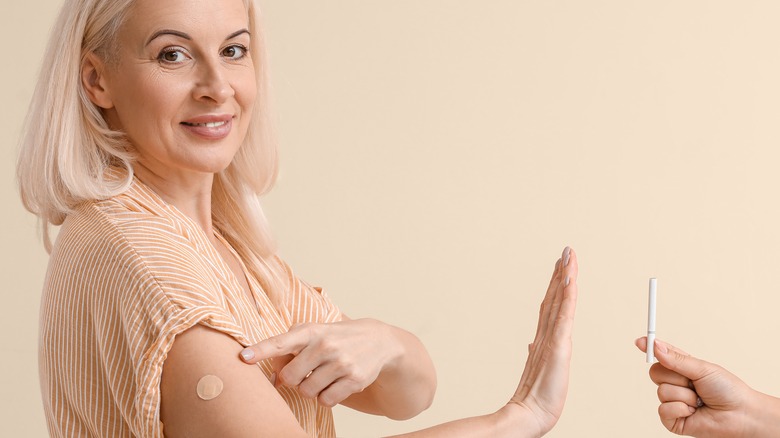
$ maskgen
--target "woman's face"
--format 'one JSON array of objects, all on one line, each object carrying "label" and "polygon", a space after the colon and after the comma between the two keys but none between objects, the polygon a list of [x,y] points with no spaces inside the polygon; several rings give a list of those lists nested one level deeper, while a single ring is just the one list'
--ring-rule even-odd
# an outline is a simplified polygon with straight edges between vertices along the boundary
[{"label": "woman's face", "polygon": [[242,0],[136,0],[118,37],[117,63],[107,65],[105,76],[106,87],[112,106],[105,111],[110,127],[124,131],[139,156],[138,163],[160,177],[173,179],[218,172],[228,166],[246,136],[257,91],[255,68],[249,52],[250,39],[248,14]]}]

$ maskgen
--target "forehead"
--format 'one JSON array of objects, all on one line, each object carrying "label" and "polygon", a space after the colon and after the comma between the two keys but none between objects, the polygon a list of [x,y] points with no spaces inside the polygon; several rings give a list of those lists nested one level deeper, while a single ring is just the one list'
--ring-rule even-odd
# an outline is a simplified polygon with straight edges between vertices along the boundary
[{"label": "forehead", "polygon": [[135,0],[133,5],[128,11],[124,28],[128,35],[139,37],[145,36],[161,29],[172,29],[184,31],[193,34],[213,32],[229,34],[240,28],[249,28],[249,19],[245,0]]}]

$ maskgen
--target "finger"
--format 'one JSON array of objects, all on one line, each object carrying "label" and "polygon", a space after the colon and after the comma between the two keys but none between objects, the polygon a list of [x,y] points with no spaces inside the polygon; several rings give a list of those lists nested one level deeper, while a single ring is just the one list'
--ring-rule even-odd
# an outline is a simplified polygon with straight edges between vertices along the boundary
[{"label": "finger", "polygon": [[576,311],[576,307],[578,296],[578,287],[577,278],[578,272],[576,255],[572,249],[570,263],[566,268],[569,274],[563,279],[562,299],[558,314],[556,318],[555,334],[557,338],[570,339],[573,327],[573,323]]},{"label": "finger", "polygon": [[313,399],[318,397],[323,391],[338,380],[346,375],[334,362],[330,362],[315,369],[298,385],[299,392],[305,397]]},{"label": "finger", "polygon": [[340,403],[351,395],[357,393],[362,392],[364,388],[355,380],[347,378],[343,378],[336,381],[323,391],[322,391],[318,397],[318,402],[327,407],[332,407]]},{"label": "finger", "polygon": [[536,342],[545,331],[551,306],[559,285],[562,268],[563,258],[559,258],[556,262],[551,279],[544,297],[540,306],[538,319],[537,322],[537,328],[534,342]]},{"label": "finger", "polygon": [[569,251],[569,262],[564,264],[565,274],[569,276],[572,282],[578,279],[579,270],[578,261],[578,257],[576,253],[572,248],[568,247]]},{"label": "finger", "polygon": [[667,403],[662,403],[658,409],[658,414],[663,425],[670,431],[677,434],[682,434],[684,430],[685,419],[695,413],[697,410],[682,402],[669,402]]},{"label": "finger", "polygon": [[563,256],[557,260],[545,295],[540,306],[537,322],[537,329],[532,343],[528,345],[528,354],[523,372],[520,381],[520,389],[517,391],[524,396],[527,389],[525,382],[531,381],[536,372],[536,367],[534,364],[538,362],[539,348],[536,347],[541,344],[544,334],[547,330],[547,324],[549,320],[549,315],[552,304],[560,282],[560,277],[563,266]]},{"label": "finger", "polygon": [[291,354],[286,355],[274,358],[271,359],[272,370],[271,382],[274,386],[278,386],[282,384],[278,376],[280,372],[295,356]]},{"label": "finger", "polygon": [[562,296],[557,315],[555,315],[554,322],[548,342],[549,346],[549,364],[555,371],[558,375],[557,379],[567,379],[569,370],[572,351],[572,338],[578,293],[578,286],[576,282],[576,256],[572,249],[570,262],[566,269],[572,269],[573,276],[566,275],[562,283]]},{"label": "finger", "polygon": [[[545,339],[549,336],[558,314],[565,285],[565,273],[571,261],[573,251],[567,246],[563,251],[561,257],[556,265],[555,271],[540,309],[537,331],[535,338],[534,343],[538,345],[543,343]],[[536,349],[537,353],[541,352],[541,349]]]},{"label": "finger", "polygon": [[650,378],[657,386],[665,383],[677,386],[685,387],[689,387],[691,382],[690,379],[674,371],[670,370],[659,363],[651,365],[649,372]]},{"label": "finger", "polygon": [[658,386],[657,394],[659,399],[662,403],[678,401],[695,408],[697,405],[698,396],[696,392],[686,386],[686,387],[664,383]]},{"label": "finger", "polygon": [[294,327],[286,333],[268,338],[241,351],[240,356],[246,363],[252,364],[270,358],[283,356],[289,354],[297,355],[312,341],[312,327],[316,324],[302,324]]},{"label": "finger", "polygon": [[679,348],[667,343],[660,340],[656,338],[654,341],[656,347],[664,347],[665,351],[668,350],[673,352],[674,353],[689,357],[692,356],[688,353]]},{"label": "finger", "polygon": [[647,345],[647,338],[648,337],[644,336],[643,337],[637,338],[634,343],[638,349],[644,353],[646,353]]},{"label": "finger", "polygon": [[707,362],[694,357],[683,351],[675,347],[656,339],[655,342],[656,357],[662,365],[666,368],[684,376],[693,381],[699,380],[712,371],[713,365]]},{"label": "finger", "polygon": [[[561,317],[573,317],[574,308],[572,304],[576,303],[576,278],[578,270],[576,253],[570,247],[566,247],[563,252],[562,257],[562,265],[560,278],[550,311],[546,335],[552,335],[556,325]],[[564,309],[564,303],[569,305]]]},{"label": "finger", "polygon": [[282,385],[292,387],[298,386],[315,370],[328,361],[329,358],[316,352],[313,352],[312,349],[304,349],[299,355],[295,356],[282,368],[277,372],[277,385]]},{"label": "finger", "polygon": [[554,353],[562,359],[568,360],[571,348],[571,337],[578,293],[578,286],[576,281],[577,269],[577,260],[575,252],[571,248],[567,248],[564,254],[564,263],[568,258],[568,263],[563,268],[563,274],[556,299],[551,316],[551,323],[548,336]]}]

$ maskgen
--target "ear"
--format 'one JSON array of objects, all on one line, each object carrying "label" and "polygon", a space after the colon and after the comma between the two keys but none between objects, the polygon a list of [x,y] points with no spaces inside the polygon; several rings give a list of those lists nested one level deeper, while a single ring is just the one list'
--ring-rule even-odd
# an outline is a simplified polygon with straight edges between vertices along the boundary
[{"label": "ear", "polygon": [[107,67],[104,61],[94,53],[89,53],[86,57],[82,65],[81,72],[81,77],[82,85],[91,101],[100,108],[109,109],[114,106],[108,86],[105,73]]}]

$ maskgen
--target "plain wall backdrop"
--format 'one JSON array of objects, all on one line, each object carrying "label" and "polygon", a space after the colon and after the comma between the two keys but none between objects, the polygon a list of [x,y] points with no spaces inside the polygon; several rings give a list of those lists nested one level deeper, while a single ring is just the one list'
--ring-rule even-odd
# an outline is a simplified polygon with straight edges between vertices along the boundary
[{"label": "plain wall backdrop", "polygon": [[[350,317],[374,317],[410,330],[425,342],[438,368],[439,387],[433,407],[413,420],[400,423],[336,408],[337,431],[340,437],[369,437],[412,430],[460,417],[491,412],[506,402],[516,386],[535,327],[538,307],[556,259],[566,244],[578,250],[581,276],[571,383],[566,410],[550,437],[656,437],[669,435],[656,418],[657,398],[642,355],[632,344],[645,330],[648,277],[659,277],[658,336],[731,370],[757,389],[780,396],[775,340],[778,329],[780,241],[779,173],[780,115],[780,1],[493,0],[390,0],[263,1],[282,151],[282,177],[265,204],[282,253],[304,280],[324,286]],[[21,208],[13,171],[21,127],[59,0],[39,0],[33,3],[5,1],[0,19],[1,69],[0,106],[3,313],[0,323],[0,372],[4,394],[0,411],[0,436],[46,436],[37,375],[37,309],[47,258],[36,232],[36,219]]]}]

